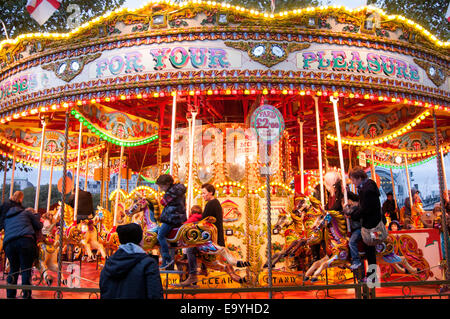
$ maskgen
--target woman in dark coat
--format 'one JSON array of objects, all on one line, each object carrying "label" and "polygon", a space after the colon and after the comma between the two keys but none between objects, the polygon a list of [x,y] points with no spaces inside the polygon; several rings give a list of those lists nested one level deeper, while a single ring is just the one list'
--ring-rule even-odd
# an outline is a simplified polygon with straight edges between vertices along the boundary
[{"label": "woman in dark coat", "polygon": [[[24,209],[21,204],[23,197],[23,192],[16,192],[11,199],[11,202],[18,203],[12,205],[6,214],[4,222],[4,231],[5,231],[3,243],[6,256],[10,263],[10,272],[7,279],[8,284],[17,284],[19,273],[21,274],[22,281],[22,285],[31,285],[31,271],[34,260],[37,256],[37,242],[36,244],[37,233],[43,228],[38,214],[34,214],[34,210],[31,208]],[[7,289],[7,298],[16,298],[16,289]],[[23,298],[27,299],[31,297],[31,290],[23,290]]]}]

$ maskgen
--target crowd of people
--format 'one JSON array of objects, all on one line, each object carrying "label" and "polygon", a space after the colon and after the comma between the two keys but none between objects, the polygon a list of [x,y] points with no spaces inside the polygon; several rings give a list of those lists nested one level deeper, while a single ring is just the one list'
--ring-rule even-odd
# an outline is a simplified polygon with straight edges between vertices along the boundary
[{"label": "crowd of people", "polygon": [[[225,246],[223,226],[223,212],[220,202],[215,196],[215,187],[211,184],[202,184],[202,197],[206,204],[203,210],[198,204],[191,207],[188,219],[185,205],[186,186],[175,182],[172,176],[164,174],[157,179],[156,184],[164,194],[160,202],[163,208],[160,219],[160,224],[156,230],[160,249],[161,265],[158,256],[149,255],[142,249],[143,231],[140,225],[134,223],[117,226],[120,245],[118,250],[106,260],[99,282],[101,298],[162,298],[162,288],[160,271],[174,268],[174,250],[169,247],[167,237],[171,230],[187,223],[197,222],[209,216],[214,216],[217,230],[217,245]],[[363,168],[355,167],[348,174],[351,181],[356,187],[356,194],[347,189],[348,198],[355,204],[344,206],[344,191],[341,180],[335,175],[330,179],[329,175],[325,176],[327,192],[326,210],[340,211],[348,218],[350,227],[349,248],[351,259],[351,269],[356,270],[362,266],[358,247],[362,242],[369,265],[376,265],[376,250],[377,236],[383,237],[379,227],[393,231],[410,227],[411,209],[409,197],[405,202],[405,211],[402,221],[392,193],[387,193],[387,199],[381,206],[380,199],[380,192],[376,183],[369,179]],[[31,208],[25,208],[22,204],[24,194],[20,191],[16,191],[11,198],[0,206],[0,230],[4,229],[3,247],[10,264],[10,272],[7,278],[9,284],[16,284],[20,273],[23,285],[30,285],[33,262],[37,255],[37,238],[42,227],[39,215]],[[184,250],[188,265],[188,278],[179,285],[184,286],[195,285],[198,279],[197,248],[193,247]],[[318,259],[323,245],[319,244],[311,247],[313,258]],[[449,226],[450,203],[448,194],[445,194],[445,207]],[[7,289],[7,298],[16,298],[16,289]],[[413,203],[420,201],[419,191],[413,190]],[[31,290],[23,289],[23,298],[31,298]],[[89,209],[80,218],[87,218],[93,211]],[[366,272],[367,279],[372,273]],[[316,192],[315,197],[320,197]]]}]

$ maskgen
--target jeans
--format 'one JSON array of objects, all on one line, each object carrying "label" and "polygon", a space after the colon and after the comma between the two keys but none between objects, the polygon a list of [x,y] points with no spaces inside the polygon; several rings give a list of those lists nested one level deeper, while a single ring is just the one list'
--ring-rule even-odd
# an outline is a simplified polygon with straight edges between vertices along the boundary
[{"label": "jeans", "polygon": [[362,263],[361,262],[358,249],[358,245],[359,241],[361,241],[362,238],[361,233],[361,228],[354,230],[351,235],[349,241],[349,248],[352,261],[352,264]]},{"label": "jeans", "polygon": [[157,238],[159,242],[160,246],[160,250],[163,262],[163,264],[171,261],[171,256],[169,251],[169,247],[166,236],[167,236],[172,229],[172,226],[168,224],[162,223],[161,222],[160,228],[159,226]]},{"label": "jeans", "polygon": [[[36,244],[34,238],[25,237],[21,237],[8,242],[4,248],[7,259],[8,258],[10,265],[10,271],[7,278],[7,283],[15,285],[17,284],[19,273],[20,272],[22,281],[22,285],[31,285],[31,278],[33,261],[36,255]],[[7,298],[16,298],[16,289],[7,289]],[[23,290],[23,298],[31,298],[31,290]]]},{"label": "jeans", "polygon": [[186,249],[186,253],[188,260],[188,268],[189,274],[197,274],[197,256],[196,258],[197,248],[195,247],[190,247]]}]

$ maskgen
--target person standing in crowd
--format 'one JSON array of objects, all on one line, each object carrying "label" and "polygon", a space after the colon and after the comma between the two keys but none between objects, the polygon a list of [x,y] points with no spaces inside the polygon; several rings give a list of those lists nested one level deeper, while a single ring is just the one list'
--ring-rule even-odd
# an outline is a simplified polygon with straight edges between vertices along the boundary
[{"label": "person standing in crowd", "polygon": [[393,197],[393,193],[391,192],[389,192],[385,195],[387,195],[387,198],[382,207],[382,211],[385,217],[389,217],[390,221],[398,221],[397,210],[396,204]]},{"label": "person standing in crowd", "polygon": [[[18,280],[19,272],[21,273],[22,285],[31,285],[31,280],[32,266],[35,258],[37,258],[37,245],[36,240],[38,233],[43,227],[38,214],[31,208],[24,209],[21,204],[23,197],[23,192],[15,192],[10,201],[15,203],[11,207],[6,213],[4,221],[4,231],[5,231],[3,243],[6,257],[8,258],[10,265],[10,271],[7,278],[8,284],[16,285]],[[17,289],[6,289],[7,298],[16,298]],[[23,299],[31,299],[32,294],[31,290],[23,289],[22,293]]]},{"label": "person standing in crowd", "polygon": [[16,191],[11,197],[9,200],[4,202],[0,207],[0,229],[1,231],[4,227],[4,222],[6,214],[9,210],[11,208],[16,206],[22,208],[24,208],[22,204],[24,196],[23,192],[21,191]]},{"label": "person standing in crowd", "polygon": [[[215,193],[215,187],[211,184],[202,184],[202,195],[203,199],[207,202],[204,209],[201,220],[212,215],[216,220],[214,223],[217,229],[217,245],[224,247],[225,245],[224,235],[223,228],[223,210],[219,200],[214,197]],[[184,281],[180,283],[180,286],[187,286],[195,284],[197,281],[197,248],[191,247],[186,250],[186,252],[188,259],[188,270],[189,274],[188,278]]]},{"label": "person standing in crowd", "polygon": [[[356,210],[355,215],[360,217],[361,227],[371,229],[377,226],[382,219],[380,198],[380,193],[377,184],[371,179],[369,179],[363,168],[357,166],[349,171],[349,177],[352,182],[357,188],[357,195],[350,192],[348,194],[349,199],[359,202],[359,208]],[[364,244],[365,251],[369,267],[372,265],[376,265],[376,251],[375,246],[371,246]],[[367,272],[367,277],[370,277],[376,269],[372,269],[373,272]]]},{"label": "person standing in crowd", "polygon": [[101,299],[163,299],[163,293],[162,284],[156,258],[146,254],[140,245],[143,238],[143,232],[141,226],[134,223],[117,226],[117,232],[120,244],[118,250],[110,257],[106,260],[105,265],[100,275],[100,279],[99,283]]},{"label": "person standing in crowd", "polygon": [[162,263],[160,269],[163,270],[167,269],[174,264],[174,260],[170,253],[168,243],[166,237],[172,229],[181,226],[186,220],[186,212],[185,201],[186,187],[180,183],[175,183],[172,175],[164,174],[159,176],[156,182],[162,192],[166,192],[160,202],[164,208],[163,208],[160,219],[161,224],[159,228],[157,237],[160,245],[160,250],[162,258]]}]

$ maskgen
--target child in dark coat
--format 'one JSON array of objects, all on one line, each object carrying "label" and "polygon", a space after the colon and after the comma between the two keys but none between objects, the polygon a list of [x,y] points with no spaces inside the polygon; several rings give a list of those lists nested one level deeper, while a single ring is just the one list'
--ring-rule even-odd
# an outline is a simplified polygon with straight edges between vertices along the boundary
[{"label": "child in dark coat", "polygon": [[133,223],[125,225],[121,225],[117,227],[117,231],[120,243],[119,249],[109,258],[105,261],[105,266],[101,272],[99,284],[100,288],[100,297],[103,299],[162,299],[163,295],[162,285],[158,265],[156,259],[147,254],[140,246],[143,236],[142,228],[138,224]]}]

